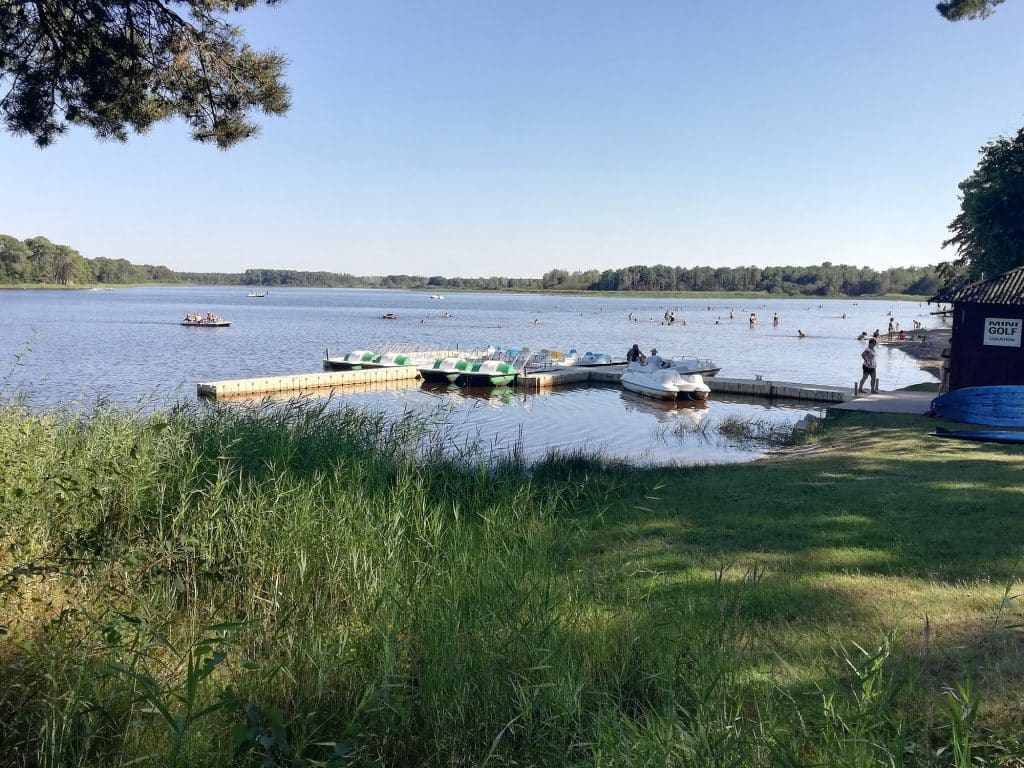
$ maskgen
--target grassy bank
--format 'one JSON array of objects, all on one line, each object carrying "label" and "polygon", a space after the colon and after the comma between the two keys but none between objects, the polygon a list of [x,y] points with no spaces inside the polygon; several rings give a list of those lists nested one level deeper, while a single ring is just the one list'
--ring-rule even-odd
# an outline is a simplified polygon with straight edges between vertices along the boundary
[{"label": "grassy bank", "polygon": [[411,452],[422,425],[310,408],[193,411],[141,416],[102,410],[88,417],[31,414],[11,405],[0,414],[0,761],[1,765],[668,766],[929,766],[1006,765],[1023,751],[1019,620],[1015,566],[1024,546],[1019,449],[934,441],[916,418],[895,423],[848,415],[819,439],[768,462],[718,468],[627,470],[572,456],[538,465],[453,463],[438,452]]}]

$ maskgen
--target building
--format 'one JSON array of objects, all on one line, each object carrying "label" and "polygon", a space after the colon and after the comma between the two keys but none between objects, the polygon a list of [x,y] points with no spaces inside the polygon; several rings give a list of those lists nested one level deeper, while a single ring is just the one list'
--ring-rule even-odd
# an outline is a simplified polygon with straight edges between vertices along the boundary
[{"label": "building", "polygon": [[968,387],[996,385],[1024,385],[1024,348],[1022,344],[1022,327],[1024,323],[1024,265],[993,278],[973,283],[961,288],[941,292],[928,302],[952,303],[952,338],[950,355],[949,390]]}]

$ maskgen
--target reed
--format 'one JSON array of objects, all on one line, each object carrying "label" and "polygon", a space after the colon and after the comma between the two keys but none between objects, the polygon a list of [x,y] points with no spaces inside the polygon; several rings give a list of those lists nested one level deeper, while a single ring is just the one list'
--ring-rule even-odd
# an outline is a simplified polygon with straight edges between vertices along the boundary
[{"label": "reed", "polygon": [[[693,600],[661,599],[648,582],[593,559],[591,548],[609,510],[633,499],[640,507],[633,470],[589,454],[553,455],[535,466],[470,454],[448,455],[426,421],[302,403],[229,408],[180,406],[163,413],[126,413],[102,406],[86,416],[61,411],[39,414],[12,402],[0,410],[0,626],[0,764],[14,766],[210,766],[657,765],[662,766],[951,765],[1009,755],[1010,741],[979,726],[976,687],[956,676],[930,698],[894,633],[879,636],[877,649],[823,653],[812,675],[796,680],[756,673],[749,662],[762,641],[756,607],[765,586],[763,569],[719,570],[711,588]],[[935,719],[925,717],[926,701],[935,701]]]}]

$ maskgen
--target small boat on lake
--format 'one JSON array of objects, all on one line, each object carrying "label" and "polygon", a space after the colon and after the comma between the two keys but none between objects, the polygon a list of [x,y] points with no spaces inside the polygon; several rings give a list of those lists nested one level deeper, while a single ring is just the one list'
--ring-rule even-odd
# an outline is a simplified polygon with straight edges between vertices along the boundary
[{"label": "small boat on lake", "polygon": [[212,313],[208,313],[204,315],[200,313],[193,313],[186,316],[180,323],[181,326],[194,327],[229,327],[232,323]]},{"label": "small boat on lake", "polygon": [[642,364],[635,362],[628,365],[620,380],[624,389],[649,397],[667,400],[688,400],[703,401],[708,399],[710,390],[700,374],[685,374],[672,367]]},{"label": "small boat on lake", "polygon": [[189,327],[204,327],[208,328],[219,327],[230,327],[231,323],[232,322],[221,319],[214,321],[201,320],[199,321],[181,321],[179,325]]},{"label": "small boat on lake", "polygon": [[432,294],[429,299],[438,300],[443,300],[445,296],[438,294]]},{"label": "small boat on lake", "polygon": [[393,320],[397,319],[397,314],[393,312],[389,312],[382,315],[382,319],[389,320]]},{"label": "small boat on lake", "polygon": [[429,383],[450,384],[455,384],[460,376],[473,365],[472,361],[458,357],[449,357],[436,360],[432,365],[419,367],[418,370],[423,380]]},{"label": "small boat on lake", "polygon": [[712,360],[695,357],[685,356],[671,358],[667,361],[670,365],[670,367],[685,375],[696,374],[703,376],[710,377],[717,375],[720,371],[720,366],[716,365]]},{"label": "small boat on lake", "polygon": [[577,356],[575,364],[579,366],[586,366],[611,365],[615,362],[611,355],[603,353],[597,353],[589,351],[581,356]]},{"label": "small boat on lake", "polygon": [[382,355],[368,350],[355,350],[347,353],[338,358],[325,357],[324,362],[324,367],[334,370],[361,370],[368,367],[375,367],[375,364],[381,359]]},{"label": "small boat on lake", "polygon": [[512,363],[493,359],[472,363],[469,368],[461,373],[455,382],[462,386],[475,387],[500,386],[513,384],[519,372]]},{"label": "small boat on lake", "polygon": [[488,387],[512,384],[519,372],[512,363],[501,360],[472,361],[467,359],[451,357],[435,361],[432,366],[418,368],[420,374],[427,383],[445,383],[468,387]]},{"label": "small boat on lake", "polygon": [[265,298],[269,294],[269,290],[262,292],[254,291],[247,294],[247,298]]}]

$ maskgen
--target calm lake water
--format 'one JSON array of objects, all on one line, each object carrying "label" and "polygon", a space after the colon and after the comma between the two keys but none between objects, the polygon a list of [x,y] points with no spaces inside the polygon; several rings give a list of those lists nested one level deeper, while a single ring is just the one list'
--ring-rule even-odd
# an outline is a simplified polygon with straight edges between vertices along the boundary
[{"label": "calm lake water", "polygon": [[[41,408],[61,403],[84,409],[102,398],[126,405],[194,399],[196,382],[319,370],[325,349],[335,353],[396,343],[432,348],[506,346],[604,352],[622,356],[633,342],[667,355],[695,355],[713,358],[722,368],[722,375],[850,386],[860,373],[860,331],[886,330],[890,313],[906,329],[917,319],[930,328],[938,324],[926,305],[910,302],[787,300],[695,300],[456,293],[437,301],[425,293],[387,290],[273,289],[265,299],[246,299],[247,289],[236,287],[125,288],[114,291],[0,291],[0,386],[4,395],[20,392]],[[436,414],[450,439],[470,440],[502,450],[518,443],[530,458],[550,449],[602,448],[607,454],[645,462],[684,463],[746,460],[761,455],[764,447],[730,444],[708,428],[729,415],[786,424],[817,410],[798,403],[740,402],[714,396],[706,409],[661,404],[607,387],[568,388],[534,396],[503,389],[469,394],[411,384],[335,395],[333,402],[357,404],[399,414],[407,411]],[[935,380],[901,351],[881,348],[878,373],[884,390]],[[177,324],[186,313],[212,311],[233,322],[229,329],[184,328]],[[666,308],[675,310],[675,325],[660,324]],[[32,348],[15,367],[17,353],[27,345]],[[751,311],[759,317],[755,330],[747,326]],[[382,320],[384,312],[395,312],[398,320]],[[774,312],[781,318],[778,327],[771,325]]]}]

